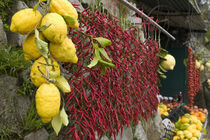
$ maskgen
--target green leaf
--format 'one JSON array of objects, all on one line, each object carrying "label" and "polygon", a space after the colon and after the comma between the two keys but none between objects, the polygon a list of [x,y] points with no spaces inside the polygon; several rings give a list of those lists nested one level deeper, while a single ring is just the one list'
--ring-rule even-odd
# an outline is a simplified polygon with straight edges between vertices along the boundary
[{"label": "green leaf", "polygon": [[100,53],[99,48],[95,48],[94,56],[95,55],[100,61],[102,59],[100,55]]},{"label": "green leaf", "polygon": [[93,66],[97,65],[99,59],[98,58],[95,54],[94,57],[92,61],[91,62],[87,67],[90,68],[95,67]]},{"label": "green leaf", "polygon": [[62,110],[60,112],[60,116],[62,123],[66,126],[67,126],[69,122],[68,117],[68,116],[65,111],[64,106],[63,106]]},{"label": "green leaf", "polygon": [[61,75],[59,74],[58,73],[53,71],[49,71],[49,78],[51,79],[55,79]]},{"label": "green leaf", "polygon": [[167,76],[163,74],[158,76],[162,77],[160,78],[166,79],[167,77]]},{"label": "green leaf", "polygon": [[100,53],[109,61],[111,62],[111,60],[107,54],[104,48],[99,48]]},{"label": "green leaf", "polygon": [[43,26],[39,28],[39,31],[43,31],[47,29],[47,28],[51,26],[51,24],[47,24],[43,25]]},{"label": "green leaf", "polygon": [[203,128],[203,134],[206,135],[207,135],[207,131],[206,128]]},{"label": "green leaf", "polygon": [[72,91],[71,90],[70,86],[68,82],[65,78],[64,76],[59,76],[55,78],[56,82],[55,83],[58,88],[65,93],[68,92]]},{"label": "green leaf", "polygon": [[168,53],[168,51],[162,48],[159,48],[161,56],[165,57]]},{"label": "green leaf", "polygon": [[76,22],[75,19],[70,16],[64,15],[61,16],[64,18],[64,19],[67,25],[71,26],[75,25]]},{"label": "green leaf", "polygon": [[59,113],[52,119],[51,123],[53,128],[56,133],[57,136],[60,130],[62,125],[62,121],[60,115],[60,113]]},{"label": "green leaf", "polygon": [[98,38],[93,38],[93,39],[97,40],[102,47],[105,47],[111,45],[112,43],[110,40],[102,37],[96,37]]},{"label": "green leaf", "polygon": [[46,0],[39,0],[39,1],[33,8],[34,11],[38,9],[37,8],[41,2],[48,1]]},{"label": "green leaf", "polygon": [[35,30],[35,41],[38,49],[40,53],[43,57],[48,58],[48,54],[49,52],[48,47],[48,43],[46,43],[46,42],[41,40],[39,37],[39,32],[36,28]]},{"label": "green leaf", "polygon": [[159,64],[160,71],[161,69],[163,72],[167,72],[167,70],[166,70]]},{"label": "green leaf", "polygon": [[164,75],[164,73],[159,70],[156,71],[161,75]]},{"label": "green leaf", "polygon": [[100,73],[101,74],[103,75],[106,74],[106,68],[103,64],[102,66],[102,69]]},{"label": "green leaf", "polygon": [[99,59],[99,62],[109,67],[113,67],[112,68],[116,66],[112,63],[107,62],[101,59],[100,61]]}]

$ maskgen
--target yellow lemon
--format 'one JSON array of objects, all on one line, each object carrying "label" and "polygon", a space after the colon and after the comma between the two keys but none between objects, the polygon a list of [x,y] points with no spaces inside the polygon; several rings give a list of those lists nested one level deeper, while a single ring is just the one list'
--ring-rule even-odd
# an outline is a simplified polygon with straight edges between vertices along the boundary
[{"label": "yellow lemon", "polygon": [[49,8],[50,12],[59,13],[57,14],[69,16],[73,18],[75,23],[73,24],[75,25],[70,25],[70,27],[77,28],[79,27],[79,24],[77,20],[78,18],[78,14],[76,10],[71,3],[67,0],[51,0],[51,2]]},{"label": "yellow lemon", "polygon": [[43,26],[47,24],[51,24],[46,30],[42,31],[42,32],[46,38],[50,41],[54,43],[62,43],[67,36],[67,26],[63,18],[63,17],[56,13],[49,13],[42,19],[41,26]]},{"label": "yellow lemon", "polygon": [[178,131],[177,130],[176,135],[180,136],[184,134],[183,131]]},{"label": "yellow lemon", "polygon": [[10,29],[12,32],[16,32],[24,35],[25,34],[26,34],[32,31],[34,28],[40,21],[42,17],[42,16],[38,10],[34,11],[33,9],[29,8],[28,9],[24,9],[19,11],[13,15],[11,23]]},{"label": "yellow lemon", "polygon": [[184,136],[189,139],[192,137],[192,133],[190,131],[186,130],[184,130]]},{"label": "yellow lemon", "polygon": [[[42,55],[39,53],[39,51],[35,42],[35,35],[33,32],[31,35],[30,33],[24,41],[23,46],[24,56],[25,60],[29,60],[33,58],[38,58]],[[39,34],[39,38],[43,40],[44,38],[42,34]]]},{"label": "yellow lemon", "polygon": [[205,66],[208,68],[210,68],[210,61],[206,62]]},{"label": "yellow lemon", "polygon": [[[43,58],[45,57],[41,57],[35,61],[32,66],[30,74],[31,79],[32,83],[38,87],[42,84],[47,82],[47,81],[43,76],[42,78],[40,71],[38,70],[40,69],[43,74],[46,75],[46,68],[47,68],[45,59]],[[60,74],[60,69],[59,65],[56,61],[55,59],[49,59],[49,64],[54,65],[54,67],[52,66],[48,66],[49,72],[54,72],[58,74],[59,76]],[[38,68],[39,66],[39,69]]]},{"label": "yellow lemon", "polygon": [[202,63],[197,60],[196,61],[196,69],[199,69],[201,67]]},{"label": "yellow lemon", "polygon": [[160,65],[165,69],[168,70],[173,70],[176,63],[176,61],[174,57],[172,55],[168,54],[164,57],[166,60],[162,61]]},{"label": "yellow lemon", "polygon": [[49,46],[50,52],[55,59],[59,61],[66,62],[77,63],[78,59],[77,54],[76,56],[76,51],[75,46],[72,41],[72,40],[67,37],[63,42],[63,43],[60,44],[50,43],[50,48]]},{"label": "yellow lemon", "polygon": [[196,130],[192,133],[194,135],[192,136],[199,138],[201,134],[200,131]]},{"label": "yellow lemon", "polygon": [[184,123],[188,124],[190,121],[190,119],[185,117],[184,115],[181,119],[181,122]]},{"label": "yellow lemon", "polygon": [[60,93],[58,89],[54,84],[50,83],[43,83],[38,89],[35,96],[36,102],[36,107],[38,115],[39,115],[44,123],[51,121],[51,119],[59,113],[60,105]]},{"label": "yellow lemon", "polygon": [[195,123],[195,125],[198,121],[197,117],[193,115],[190,116],[192,123]]},{"label": "yellow lemon", "polygon": [[179,136],[175,136],[174,135],[173,140],[180,140],[180,137]]},{"label": "yellow lemon", "polygon": [[189,140],[197,140],[197,138],[195,137],[193,137]]}]

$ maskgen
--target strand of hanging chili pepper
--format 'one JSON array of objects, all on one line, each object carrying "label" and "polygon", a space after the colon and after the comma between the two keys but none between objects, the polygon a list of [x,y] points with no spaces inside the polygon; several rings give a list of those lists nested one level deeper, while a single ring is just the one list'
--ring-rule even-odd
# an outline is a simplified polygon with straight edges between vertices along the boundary
[{"label": "strand of hanging chili pepper", "polygon": [[188,52],[187,71],[188,79],[187,83],[188,91],[187,93],[189,101],[189,105],[191,108],[194,103],[194,98],[198,92],[200,88],[200,69],[196,69],[196,54],[194,54],[191,47],[188,47]]},{"label": "strand of hanging chili pepper", "polygon": [[140,31],[136,28],[131,27],[124,31],[121,27],[118,19],[113,16],[108,17],[108,16],[97,11],[93,13],[88,8],[81,13],[79,18],[80,22],[80,26],[79,30],[85,32],[85,33],[94,37],[104,37],[112,41],[112,45],[105,48],[106,52],[110,57],[115,65],[115,68],[107,68],[106,74],[102,75],[100,73],[101,67],[96,67],[89,69],[87,66],[92,58],[93,54],[93,49],[90,40],[78,31],[71,29],[69,33],[76,47],[79,60],[78,64],[65,64],[65,67],[71,74],[69,78],[69,82],[72,88],[71,93],[66,93],[66,103],[68,107],[68,112],[70,115],[70,122],[73,122],[72,127],[67,133],[73,134],[71,139],[82,139],[85,137],[90,140],[95,139],[95,132],[96,130],[100,138],[105,132],[107,133],[115,138],[119,131],[122,131],[124,126],[128,126],[132,123],[137,124],[140,116],[144,117],[147,120],[157,108],[158,101],[156,95],[160,93],[157,84],[158,78],[157,74],[158,64],[158,58],[156,57],[159,52],[157,42],[148,39],[144,44],[137,38],[134,36]]}]

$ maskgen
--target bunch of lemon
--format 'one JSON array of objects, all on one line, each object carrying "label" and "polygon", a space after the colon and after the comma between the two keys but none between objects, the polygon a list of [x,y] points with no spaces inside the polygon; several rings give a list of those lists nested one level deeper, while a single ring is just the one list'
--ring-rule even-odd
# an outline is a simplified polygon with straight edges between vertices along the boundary
[{"label": "bunch of lemon", "polygon": [[173,137],[173,140],[196,140],[201,136],[201,132],[203,125],[201,122],[196,116],[188,114],[185,114],[185,115],[179,118],[178,122],[175,123],[175,128],[176,136]]},{"label": "bunch of lemon", "polygon": [[161,115],[164,116],[168,116],[169,115],[168,111],[170,111],[170,108],[166,108],[168,107],[166,105],[161,103],[161,104],[158,105],[158,109],[159,109]]},{"label": "bunch of lemon", "polygon": [[[43,17],[38,10],[29,8],[25,9],[19,11],[13,15],[11,24],[10,29],[12,32],[16,32],[27,36],[23,44],[23,48],[25,59],[26,60],[36,59],[32,66],[30,74],[31,79],[32,83],[38,87],[36,94],[36,106],[37,112],[41,118],[44,123],[48,123],[59,113],[60,109],[61,99],[59,90],[54,82],[49,82],[49,74],[56,75],[58,78],[60,75],[60,69],[59,65],[57,61],[66,62],[77,63],[78,60],[75,47],[71,39],[67,35],[68,27],[78,28],[78,14],[76,10],[68,0],[52,0],[49,4],[49,11]],[[37,39],[43,41],[42,43],[47,44],[48,56],[50,57],[45,57],[42,54],[43,48],[39,48],[37,44]],[[39,33],[38,38],[36,36],[36,31],[40,30]],[[42,30],[40,29],[46,25],[46,28]],[[67,22],[68,19],[72,22]],[[65,90],[70,92],[70,87],[69,90]]]}]

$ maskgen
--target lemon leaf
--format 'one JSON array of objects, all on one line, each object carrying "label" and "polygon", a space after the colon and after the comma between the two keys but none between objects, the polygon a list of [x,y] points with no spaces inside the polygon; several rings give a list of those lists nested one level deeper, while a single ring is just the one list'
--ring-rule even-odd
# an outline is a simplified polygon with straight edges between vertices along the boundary
[{"label": "lemon leaf", "polygon": [[53,128],[56,133],[57,136],[60,130],[62,125],[62,121],[60,115],[60,113],[57,113],[59,114],[54,117],[53,118],[51,122]]},{"label": "lemon leaf", "polygon": [[206,128],[203,128],[203,134],[206,135],[207,133],[207,132]]},{"label": "lemon leaf", "polygon": [[167,72],[167,70],[166,70],[159,64],[160,71],[161,69],[163,72]]},{"label": "lemon leaf", "polygon": [[71,90],[70,86],[68,82],[65,78],[64,76],[60,76],[53,78],[57,81],[55,83],[57,87],[65,93],[68,92],[72,91]]},{"label": "lemon leaf", "polygon": [[168,51],[162,48],[159,48],[161,56],[165,57],[168,53]]},{"label": "lemon leaf", "polygon": [[111,62],[111,60],[107,54],[104,48],[99,48],[100,53],[109,61]]},{"label": "lemon leaf", "polygon": [[75,25],[76,22],[75,19],[70,16],[64,15],[61,16],[64,18],[64,19],[67,25],[71,26]]},{"label": "lemon leaf", "polygon": [[106,68],[103,64],[102,66],[102,69],[100,73],[100,74],[104,75],[106,72]]},{"label": "lemon leaf", "polygon": [[51,24],[47,24],[43,25],[43,26],[39,28],[39,31],[43,31],[47,29],[47,28],[51,26]]},{"label": "lemon leaf", "polygon": [[97,40],[102,47],[105,47],[111,45],[112,43],[110,40],[102,37],[96,37],[98,38],[93,38],[93,39]]},{"label": "lemon leaf", "polygon": [[48,58],[48,54],[49,52],[48,47],[48,43],[46,43],[46,42],[41,40],[39,37],[39,32],[36,28],[35,30],[35,39],[36,45],[40,53],[44,58]]},{"label": "lemon leaf", "polygon": [[95,54],[94,57],[92,61],[91,62],[87,67],[90,68],[95,67],[93,66],[97,65],[99,59],[98,58]]},{"label": "lemon leaf", "polygon": [[158,76],[162,77],[160,78],[166,79],[168,77],[166,75],[162,74]]},{"label": "lemon leaf", "polygon": [[68,116],[65,111],[64,106],[63,106],[62,110],[60,112],[60,116],[62,123],[66,126],[67,126],[69,122],[68,117]]},{"label": "lemon leaf", "polygon": [[116,66],[112,63],[107,62],[103,60],[99,60],[99,62],[109,67],[113,67],[112,68]]},{"label": "lemon leaf", "polygon": [[39,1],[33,8],[34,11],[38,9],[37,8],[41,2],[48,1],[46,0],[39,0]]},{"label": "lemon leaf", "polygon": [[52,71],[49,71],[49,78],[51,79],[55,79],[60,76],[60,74],[56,72]]}]

